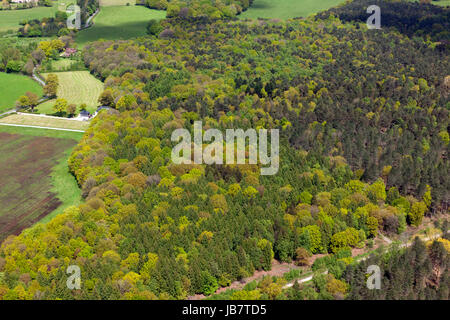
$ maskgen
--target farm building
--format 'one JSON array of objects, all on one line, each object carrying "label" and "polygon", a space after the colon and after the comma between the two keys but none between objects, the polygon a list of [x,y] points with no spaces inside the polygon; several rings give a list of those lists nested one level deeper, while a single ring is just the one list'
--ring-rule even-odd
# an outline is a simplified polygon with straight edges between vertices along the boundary
[{"label": "farm building", "polygon": [[84,110],[83,110],[79,113],[79,117],[83,120],[86,121],[90,119],[92,116],[88,111]]},{"label": "farm building", "polygon": [[73,48],[66,48],[64,52],[60,54],[61,57],[65,57],[66,58],[70,57],[75,54],[77,53],[77,49]]}]

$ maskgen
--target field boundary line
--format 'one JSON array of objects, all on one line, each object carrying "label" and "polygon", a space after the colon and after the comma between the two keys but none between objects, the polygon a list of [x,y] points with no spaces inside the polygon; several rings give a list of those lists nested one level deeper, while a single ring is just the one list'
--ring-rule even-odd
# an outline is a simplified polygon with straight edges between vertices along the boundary
[{"label": "field boundary line", "polygon": [[0,118],[6,115],[9,115],[17,112],[13,109],[14,110],[10,110],[0,114]]},{"label": "field boundary line", "polygon": [[20,127],[24,127],[41,129],[45,129],[62,131],[79,132],[83,133],[86,132],[82,130],[70,129],[59,128],[51,127],[36,126],[28,125],[12,124],[6,123],[0,123],[0,125],[7,126]]},{"label": "field boundary line", "polygon": [[68,118],[55,116],[51,116],[44,114],[37,114],[29,113],[17,112],[18,115],[31,116],[39,117],[44,118],[57,119],[61,120],[76,121],[89,121],[87,120],[83,120],[77,117],[73,118]]}]

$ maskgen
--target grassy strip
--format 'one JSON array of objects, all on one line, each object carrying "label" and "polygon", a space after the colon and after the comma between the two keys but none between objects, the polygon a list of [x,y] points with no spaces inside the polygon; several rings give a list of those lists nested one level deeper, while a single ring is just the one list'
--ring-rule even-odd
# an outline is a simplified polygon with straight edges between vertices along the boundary
[{"label": "grassy strip", "polygon": [[0,123],[22,125],[36,126],[43,127],[56,128],[78,130],[86,130],[89,126],[89,122],[63,119],[63,118],[60,119],[48,117],[42,117],[33,115],[17,114],[13,114],[6,117],[0,119]]},{"label": "grassy strip", "polygon": [[84,133],[73,132],[65,131],[59,131],[42,129],[34,128],[14,127],[4,126],[0,126],[0,132],[5,132],[13,134],[29,135],[34,136],[44,136],[56,138],[68,139],[72,139],[78,141],[80,141],[84,134]]},{"label": "grassy strip", "polygon": [[56,193],[58,198],[62,203],[58,208],[40,220],[37,224],[43,223],[47,223],[56,216],[62,213],[67,208],[70,206],[78,206],[81,202],[81,191],[74,176],[69,172],[68,163],[68,159],[73,149],[69,149],[64,152],[58,164],[53,168],[51,176],[52,183],[53,187],[51,190],[52,192]]}]

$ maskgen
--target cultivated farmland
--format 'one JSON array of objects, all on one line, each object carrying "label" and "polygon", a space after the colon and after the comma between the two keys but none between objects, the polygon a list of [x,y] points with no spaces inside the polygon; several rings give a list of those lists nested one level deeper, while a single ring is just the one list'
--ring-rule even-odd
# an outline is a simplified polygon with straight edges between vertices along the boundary
[{"label": "cultivated farmland", "polygon": [[94,25],[88,29],[80,31],[77,36],[76,41],[79,45],[83,46],[88,42],[103,39],[109,40],[128,39],[145,35],[146,25],[150,19],[163,19],[166,15],[165,11],[154,10],[146,8],[142,6],[110,6],[106,7],[102,7],[99,13],[94,19]]},{"label": "cultivated farmland", "polygon": [[239,16],[242,19],[249,18],[254,19],[258,18],[281,19],[286,19],[298,17],[305,17],[317,12],[328,9],[346,1],[341,0],[279,0],[275,1],[271,0],[254,0],[254,1],[250,8]]},{"label": "cultivated farmland", "polygon": [[78,62],[77,61],[72,59],[65,58],[65,59],[54,60],[50,62],[51,66],[51,71],[54,72],[63,72],[67,70],[74,64]]},{"label": "cultivated farmland", "polygon": [[[103,89],[103,83],[90,74],[88,71],[73,71],[71,72],[62,72],[56,73],[59,81],[59,86],[57,92],[57,97],[66,99],[69,104],[75,104],[78,106],[82,103],[86,104],[89,111],[94,111],[98,105],[98,99]],[[54,113],[53,107],[54,103],[54,99],[39,105],[36,109],[39,113],[52,114]],[[45,77],[49,74],[41,74]]]},{"label": "cultivated farmland", "polygon": [[23,75],[6,73],[0,72],[0,113],[14,108],[16,100],[22,95],[29,91],[41,96],[43,92],[42,87],[35,81],[28,77]]},{"label": "cultivated farmland", "polygon": [[[64,202],[59,199],[53,181],[58,178],[62,178],[66,182],[65,177],[56,177],[53,173],[53,168],[57,166],[67,167],[67,160],[68,154],[77,141],[73,139],[65,139],[42,136],[35,136],[4,132],[0,128],[0,177],[2,184],[0,191],[0,240],[5,239],[8,235],[17,234],[25,228],[29,227],[59,207]],[[61,169],[60,174],[69,174],[67,170]]]}]

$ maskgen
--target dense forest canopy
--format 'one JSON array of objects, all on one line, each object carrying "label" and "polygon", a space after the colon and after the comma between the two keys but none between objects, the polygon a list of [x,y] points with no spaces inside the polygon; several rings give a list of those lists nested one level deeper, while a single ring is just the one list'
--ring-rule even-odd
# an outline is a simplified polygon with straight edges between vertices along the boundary
[{"label": "dense forest canopy", "polygon": [[[207,298],[213,300],[297,300],[338,299],[361,300],[447,300],[449,296],[449,285],[450,241],[443,238],[432,241],[423,242],[420,238],[415,238],[411,246],[406,248],[396,247],[392,248],[387,252],[378,249],[367,259],[359,263],[351,262],[351,252],[344,250],[335,255],[317,259],[312,267],[315,273],[312,281],[305,283],[296,280],[292,286],[286,285],[299,277],[299,270],[292,270],[281,277],[268,277],[248,283],[240,290],[230,289]],[[372,280],[368,278],[368,269],[374,266],[379,267],[380,276],[379,289],[369,289],[366,284]],[[323,266],[328,267],[329,273],[323,272]]]},{"label": "dense forest canopy", "polygon": [[425,38],[430,38],[434,41],[446,42],[447,47],[450,43],[450,7],[440,7],[424,1],[411,2],[382,0],[354,0],[338,7],[332,8],[317,15],[317,19],[325,19],[331,15],[338,17],[345,22],[366,22],[368,17],[366,10],[370,5],[376,5],[380,7],[382,28],[394,28],[406,35],[410,36],[421,36]]},{"label": "dense forest canopy", "polygon": [[[343,279],[346,279],[350,285],[349,299],[408,299],[433,300],[437,299],[442,300],[448,300],[450,295],[449,291],[450,279],[450,261],[449,250],[450,242],[443,239],[426,244],[416,238],[412,246],[404,250],[393,250],[390,254],[374,256],[357,266],[349,266],[343,275]],[[365,282],[361,278],[364,274],[363,270],[367,270],[369,265],[380,265],[383,271],[381,285],[384,290],[369,290],[361,284]]]},{"label": "dense forest canopy", "polygon": [[[403,232],[408,225],[420,226],[424,215],[447,210],[449,183],[448,176],[450,61],[448,55],[427,39],[406,36],[395,30],[376,31],[347,24],[332,16],[286,21],[214,21],[181,15],[158,23],[159,33],[134,40],[100,41],[85,45],[84,62],[93,74],[104,80],[105,89],[100,98],[101,105],[112,107],[97,116],[69,160],[69,166],[82,189],[86,202],[78,207],[73,207],[44,225],[39,225],[4,241],[0,249],[0,298],[77,299],[183,299],[195,293],[211,294],[219,287],[252,274],[256,270],[270,270],[272,258],[290,262],[301,247],[311,254],[324,253],[336,254],[363,246],[380,232],[395,234]],[[174,165],[170,160],[172,131],[177,128],[191,129],[195,120],[202,120],[205,128],[280,128],[280,170],[276,176],[260,176],[259,165]],[[65,270],[72,264],[80,265],[83,275],[82,290],[67,290]]]}]

